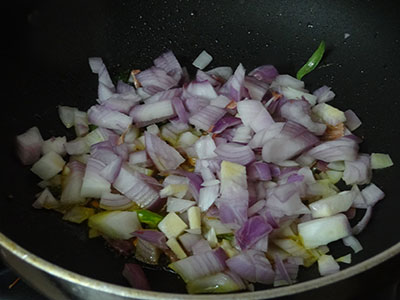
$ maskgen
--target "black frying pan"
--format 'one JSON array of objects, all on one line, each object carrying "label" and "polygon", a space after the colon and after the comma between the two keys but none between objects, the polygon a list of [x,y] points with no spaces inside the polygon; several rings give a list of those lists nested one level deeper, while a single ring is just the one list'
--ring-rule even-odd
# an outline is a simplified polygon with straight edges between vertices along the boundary
[{"label": "black frying pan", "polygon": [[[153,59],[167,49],[173,50],[182,64],[191,69],[191,62],[204,48],[215,57],[210,67],[224,65],[235,67],[241,61],[248,71],[261,64],[274,64],[280,72],[294,75],[323,39],[327,44],[327,52],[319,67],[304,78],[308,88],[312,90],[324,84],[331,86],[337,95],[334,105],[342,109],[353,108],[364,123],[356,133],[365,138],[361,151],[389,153],[396,165],[392,168],[375,172],[373,181],[387,193],[386,199],[375,206],[373,217],[366,231],[357,236],[365,249],[354,257],[348,273],[341,272],[330,280],[336,281],[362,271],[399,253],[400,228],[399,223],[400,202],[398,198],[399,150],[400,128],[397,115],[400,111],[398,86],[400,81],[400,5],[395,1],[143,1],[94,1],[20,1],[7,12],[13,16],[12,21],[6,24],[6,57],[3,61],[3,73],[7,78],[3,91],[2,107],[3,139],[1,161],[3,173],[0,207],[0,231],[11,240],[39,257],[73,272],[102,281],[127,286],[120,272],[125,260],[107,249],[101,239],[88,240],[86,226],[63,222],[59,213],[32,209],[31,205],[37,192],[37,178],[19,163],[14,154],[14,136],[35,125],[40,128],[45,138],[55,135],[70,135],[58,120],[57,105],[62,104],[87,109],[96,101],[97,77],[90,72],[87,61],[88,56],[102,56],[114,77],[132,68],[145,68],[151,65]],[[149,269],[145,270],[155,291],[185,293],[184,284],[175,274]],[[300,283],[318,277],[315,266],[300,273]],[[345,254],[349,251],[338,242],[331,246],[335,255]],[[0,242],[9,252],[12,247],[9,240],[2,238]],[[284,290],[279,295],[297,292],[296,288]],[[327,283],[317,281],[301,290]],[[267,293],[256,293],[258,298],[272,297]],[[399,273],[385,275],[390,280]],[[266,288],[256,285],[258,291]]]}]

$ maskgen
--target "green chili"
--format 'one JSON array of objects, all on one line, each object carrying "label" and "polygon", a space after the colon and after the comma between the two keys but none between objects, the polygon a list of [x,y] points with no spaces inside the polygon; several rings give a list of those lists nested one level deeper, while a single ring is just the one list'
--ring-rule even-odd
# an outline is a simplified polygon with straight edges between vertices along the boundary
[{"label": "green chili", "polygon": [[217,238],[220,239],[224,239],[229,241],[233,241],[234,237],[234,234],[232,233],[227,233],[225,234],[221,234],[217,235]]},{"label": "green chili", "polygon": [[152,228],[156,228],[158,224],[163,218],[164,217],[156,213],[152,212],[148,210],[142,209],[143,210],[138,210],[136,211],[140,222],[148,225]]},{"label": "green chili", "polygon": [[93,124],[89,124],[89,130],[90,132],[93,131],[98,128],[98,126]]},{"label": "green chili", "polygon": [[321,60],[325,51],[325,43],[326,42],[322,41],[317,49],[312,55],[307,62],[302,68],[300,68],[295,77],[299,80],[301,80],[303,76],[309,73],[315,69]]}]

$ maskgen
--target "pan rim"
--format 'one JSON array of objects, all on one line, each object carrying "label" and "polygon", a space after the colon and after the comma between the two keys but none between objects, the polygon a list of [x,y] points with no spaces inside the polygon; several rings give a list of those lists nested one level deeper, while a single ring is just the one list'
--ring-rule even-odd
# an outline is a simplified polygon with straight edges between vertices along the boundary
[{"label": "pan rim", "polygon": [[[76,285],[78,285],[117,296],[146,299],[210,299],[215,297],[215,294],[203,295],[199,295],[181,294],[140,290],[105,282],[82,275],[68,270],[45,260],[30,252],[17,244],[0,232],[0,248],[3,248],[20,259],[40,270],[51,275]],[[365,271],[399,254],[400,254],[400,241],[396,244],[374,256],[362,262],[347,268],[337,273],[288,286],[273,288],[260,291],[235,293],[233,294],[219,294],[218,299],[243,299],[244,296],[247,299],[268,299],[307,291],[340,281]]]}]

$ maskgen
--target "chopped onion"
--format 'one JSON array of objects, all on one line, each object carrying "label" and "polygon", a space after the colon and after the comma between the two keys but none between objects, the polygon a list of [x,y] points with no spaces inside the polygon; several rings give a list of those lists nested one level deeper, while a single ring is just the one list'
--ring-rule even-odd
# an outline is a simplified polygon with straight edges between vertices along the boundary
[{"label": "chopped onion", "polygon": [[81,191],[81,197],[89,197],[100,198],[104,192],[110,192],[111,188],[110,182],[100,175],[101,170],[105,167],[105,163],[97,159],[90,157],[88,160],[84,176]]},{"label": "chopped onion", "polygon": [[88,112],[88,117],[90,122],[95,125],[105,128],[116,130],[122,133],[122,132],[126,131],[132,122],[132,118],[122,113],[108,109],[104,106],[96,105],[90,108]]},{"label": "chopped onion", "polygon": [[146,104],[138,105],[132,108],[130,115],[138,127],[143,127],[148,125],[154,123],[168,119],[176,115],[172,104],[172,100],[164,100],[158,102]]},{"label": "chopped onion", "polygon": [[258,241],[266,235],[272,231],[272,227],[263,217],[259,216],[253,216],[246,221],[240,229],[236,232],[235,236],[237,241],[239,245],[242,249],[247,249],[254,245]]},{"label": "chopped onion", "polygon": [[376,153],[372,153],[371,156],[371,168],[374,169],[379,169],[386,168],[392,166],[393,166],[393,162],[388,154]]},{"label": "chopped onion", "polygon": [[139,237],[137,240],[136,246],[135,257],[136,259],[147,264],[157,265],[160,257],[161,253],[160,249],[153,244]]},{"label": "chopped onion", "polygon": [[343,173],[343,179],[347,185],[360,184],[368,184],[372,177],[372,172],[370,162],[370,155],[366,154],[359,154],[357,159],[353,161],[345,161],[345,169]]},{"label": "chopped onion", "polygon": [[249,146],[245,145],[241,145],[237,143],[226,143],[217,146],[214,152],[217,154],[220,159],[240,164],[245,165],[246,165],[255,160],[255,156],[254,153]]},{"label": "chopped onion", "polygon": [[166,239],[165,235],[161,232],[157,230],[143,229],[139,229],[141,230],[137,230],[132,233],[132,236],[137,237],[150,243],[163,250],[167,249],[166,243]]},{"label": "chopped onion", "polygon": [[65,126],[67,128],[72,128],[75,122],[75,111],[78,109],[74,107],[64,106],[59,106],[58,109],[58,111],[60,119]]},{"label": "chopped onion", "polygon": [[204,50],[203,50],[199,55],[193,62],[192,64],[196,67],[202,70],[203,69],[209,64],[212,60],[213,59],[211,55]]},{"label": "chopped onion", "polygon": [[321,255],[318,259],[318,267],[319,273],[323,276],[329,275],[338,272],[340,269],[340,267],[333,257],[334,256],[328,255]]},{"label": "chopped onion", "polygon": [[[63,213],[63,220],[80,223],[88,218],[89,238],[102,236],[111,247],[124,256],[135,255],[135,259],[146,264],[158,265],[163,251],[170,268],[181,276],[189,293],[219,293],[255,289],[252,283],[271,284],[278,286],[295,283],[300,266],[308,267],[317,262],[321,276],[325,276],[339,271],[338,261],[351,262],[350,254],[336,260],[329,253],[328,243],[341,239],[357,253],[363,248],[354,236],[363,231],[371,219],[374,205],[384,197],[383,191],[371,182],[372,170],[394,165],[389,155],[379,153],[367,154],[359,153],[360,138],[352,133],[362,123],[352,110],[342,111],[328,104],[336,96],[329,86],[322,86],[311,94],[303,82],[287,74],[280,75],[273,65],[261,65],[247,74],[241,63],[234,72],[231,67],[217,67],[206,72],[202,71],[213,58],[204,50],[193,63],[197,67],[195,79],[191,81],[187,68],[182,67],[172,51],[168,50],[153,60],[154,65],[145,70],[132,70],[127,84],[120,79],[115,85],[101,57],[89,57],[90,68],[98,77],[98,102],[85,111],[69,106],[58,106],[58,112],[62,123],[75,131],[75,137],[52,137],[44,141],[38,129],[34,127],[17,136],[17,154],[24,165],[32,165],[32,171],[43,179],[37,185],[44,190],[37,194],[32,207],[50,209]],[[126,263],[123,274],[134,288],[150,289],[141,266]],[[351,229],[349,221],[356,215],[357,209],[365,209],[363,217]],[[352,190],[340,191],[338,183],[343,180]],[[360,191],[358,185],[369,184]]]},{"label": "chopped onion", "polygon": [[171,76],[178,82],[180,81],[183,75],[183,71],[181,66],[177,59],[172,51],[167,51],[154,60],[154,65],[159,68],[163,69],[169,76]]},{"label": "chopped onion", "polygon": [[208,130],[220,119],[225,115],[226,111],[223,109],[212,105],[208,105],[196,113],[189,117],[189,123],[193,125],[197,128],[207,131]]},{"label": "chopped onion", "polygon": [[206,276],[211,275],[224,270],[226,266],[225,262],[226,258],[226,254],[222,248],[218,248],[218,249],[214,251],[210,251],[196,255],[191,256],[186,258],[172,263],[168,266],[180,275],[185,282],[189,282],[200,278]]},{"label": "chopped onion", "polygon": [[344,191],[337,194],[314,202],[309,205],[313,218],[317,218],[331,216],[341,212],[345,212],[352,206],[354,195],[352,191]]},{"label": "chopped onion", "polygon": [[17,153],[21,161],[25,165],[30,165],[34,163],[39,160],[42,151],[43,139],[38,128],[36,127],[32,127],[24,133],[17,136],[16,140],[17,144]]},{"label": "chopped onion", "polygon": [[245,91],[244,84],[245,70],[242,64],[239,64],[233,75],[228,80],[221,88],[219,91],[220,93],[237,102],[243,98]]},{"label": "chopped onion", "polygon": [[44,180],[50,179],[61,171],[66,163],[60,155],[53,151],[51,151],[43,156],[32,166],[31,171],[37,175]]},{"label": "chopped onion", "polygon": [[140,206],[149,208],[156,204],[159,199],[159,187],[158,187],[150,181],[149,181],[151,177],[139,173],[133,170],[127,165],[123,164],[119,173],[113,184],[114,188],[120,192],[133,201],[139,204]]},{"label": "chopped onion", "polygon": [[363,248],[359,241],[352,235],[350,235],[344,238],[343,239],[343,243],[347,246],[351,247],[353,249],[354,253],[358,253],[359,251],[363,250]]},{"label": "chopped onion", "polygon": [[258,133],[257,132],[269,127],[274,121],[271,116],[261,102],[256,100],[242,100],[237,105],[237,109],[243,124],[248,126],[252,128],[254,132]]},{"label": "chopped onion", "polygon": [[356,235],[363,231],[369,222],[371,218],[372,214],[372,206],[368,206],[363,217],[352,229],[353,236],[354,235]]},{"label": "chopped onion", "polygon": [[66,153],[65,145],[67,141],[66,135],[62,137],[53,137],[49,139],[44,141],[42,145],[42,154],[46,154],[52,151],[53,151],[62,156],[64,156]]},{"label": "chopped onion", "polygon": [[350,110],[346,110],[344,113],[346,120],[345,124],[350,131],[353,131],[357,129],[362,123],[361,121],[353,111],[349,109]]},{"label": "chopped onion", "polygon": [[231,67],[217,67],[215,68],[210,70],[206,72],[208,74],[214,76],[214,77],[224,79],[222,80],[227,81],[232,75],[233,71]]},{"label": "chopped onion", "polygon": [[226,271],[224,272],[218,273],[200,278],[192,281],[188,282],[187,289],[190,294],[211,293],[227,293],[240,291],[245,289],[246,285],[237,274],[232,272]]},{"label": "chopped onion", "polygon": [[133,203],[131,200],[123,195],[106,192],[102,194],[100,201],[100,207],[106,210],[122,210],[131,207]]},{"label": "chopped onion", "polygon": [[383,199],[385,195],[383,191],[376,186],[375,184],[371,183],[371,184],[364,188],[361,192],[362,195],[365,201],[368,206],[373,206],[379,201]]},{"label": "chopped onion", "polygon": [[106,211],[94,215],[90,217],[88,223],[89,227],[94,228],[108,237],[114,239],[127,239],[131,238],[131,233],[141,228],[136,212],[124,211]]},{"label": "chopped onion", "polygon": [[250,73],[249,71],[249,76],[253,76],[254,77],[258,80],[265,82],[269,84],[273,82],[279,74],[275,67],[271,65],[264,65],[259,67],[258,67],[253,70]]},{"label": "chopped onion", "polygon": [[145,139],[146,149],[147,153],[159,171],[164,171],[177,169],[176,168],[186,160],[176,150],[158,137],[150,133],[145,132]]},{"label": "chopped onion", "polygon": [[252,250],[247,250],[227,260],[226,263],[228,265],[229,269],[238,274],[242,278],[251,282],[257,282],[265,284],[272,284],[274,280],[275,273],[270,263],[263,253],[258,251]]},{"label": "chopped onion", "polygon": [[307,154],[317,159],[328,162],[343,161],[354,161],[357,157],[358,146],[356,142],[352,139],[346,136],[341,138],[331,141],[324,142],[316,146],[310,150]]},{"label": "chopped onion", "polygon": [[75,160],[71,160],[67,165],[70,171],[64,180],[64,187],[62,191],[60,201],[63,205],[84,204],[86,200],[81,194],[81,190],[86,166],[82,163]]},{"label": "chopped onion", "polygon": [[125,267],[124,268],[122,274],[127,280],[132,287],[135,288],[145,290],[150,290],[150,285],[147,279],[145,274],[142,269],[138,264],[128,263],[123,266]]},{"label": "chopped onion", "polygon": [[161,68],[152,66],[154,67],[145,70],[135,75],[137,80],[139,81],[144,91],[150,95],[154,95],[158,92],[170,89],[178,84],[178,80],[171,76],[167,74],[165,70]]},{"label": "chopped onion", "polygon": [[351,233],[350,226],[347,219],[345,215],[341,214],[338,214],[333,216],[316,219],[306,222],[298,224],[298,228],[299,234],[302,238],[304,246],[307,248],[314,248],[321,245],[325,245],[333,241],[349,236]]},{"label": "chopped onion", "polygon": [[327,86],[323,86],[313,92],[313,96],[314,94],[317,98],[317,103],[322,103],[330,101],[334,99],[335,95],[335,94],[332,90],[331,92],[331,88]]}]

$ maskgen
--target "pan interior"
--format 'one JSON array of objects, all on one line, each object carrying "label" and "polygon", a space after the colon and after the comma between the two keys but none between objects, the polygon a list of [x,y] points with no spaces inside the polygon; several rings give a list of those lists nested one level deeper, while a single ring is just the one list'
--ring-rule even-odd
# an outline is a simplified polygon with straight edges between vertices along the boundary
[{"label": "pan interior", "polygon": [[[114,77],[131,68],[145,68],[150,66],[154,58],[167,49],[173,50],[182,64],[192,71],[191,62],[204,48],[215,57],[210,67],[225,65],[235,67],[241,61],[248,71],[261,64],[274,64],[281,73],[295,74],[322,39],[326,41],[328,50],[321,66],[304,79],[308,88],[313,90],[324,84],[331,86],[337,95],[334,105],[342,109],[352,108],[364,123],[356,133],[366,139],[360,148],[364,153],[376,152],[389,153],[395,163],[400,161],[398,149],[399,145],[400,127],[396,126],[395,113],[400,110],[399,98],[396,87],[399,81],[400,58],[399,5],[394,1],[304,1],[294,3],[290,1],[164,1],[91,1],[25,1],[24,5],[10,9],[14,17],[8,27],[9,41],[4,62],[7,78],[2,110],[3,136],[1,162],[4,172],[2,181],[2,198],[0,202],[0,231],[22,246],[40,257],[82,275],[112,283],[127,285],[120,272],[125,260],[107,249],[101,239],[88,239],[86,226],[63,222],[59,213],[33,209],[31,205],[38,190],[36,186],[38,179],[19,163],[14,154],[14,136],[33,126],[38,126],[45,138],[62,135],[71,136],[58,119],[57,106],[61,104],[86,109],[96,102],[97,78],[90,71],[87,60],[91,56],[102,56]],[[400,203],[397,198],[397,184],[398,164],[389,169],[375,172],[373,181],[385,191],[387,198],[375,207],[373,217],[366,231],[358,237],[365,249],[353,257],[353,264],[364,261],[399,242],[398,214]],[[174,274],[153,269],[145,269],[155,291],[185,292],[184,284]],[[300,282],[317,277],[316,266],[300,272]],[[337,256],[348,253],[349,249],[339,243],[332,244],[332,252]]]}]

